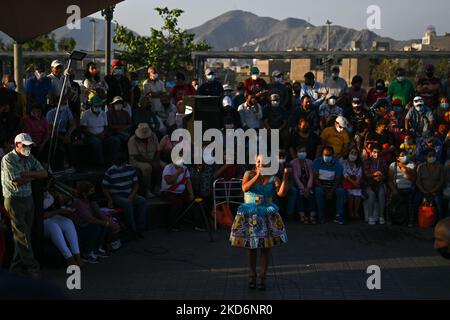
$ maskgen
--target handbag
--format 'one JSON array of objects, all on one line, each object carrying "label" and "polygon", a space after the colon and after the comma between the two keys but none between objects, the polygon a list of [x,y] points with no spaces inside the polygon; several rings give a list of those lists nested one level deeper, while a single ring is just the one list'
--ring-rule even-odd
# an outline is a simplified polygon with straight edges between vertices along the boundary
[{"label": "handbag", "polygon": [[228,204],[226,203],[220,205],[216,207],[216,217],[218,225],[227,229],[231,228],[234,219],[230,208]]},{"label": "handbag", "polygon": [[424,197],[422,205],[419,207],[418,214],[418,221],[419,227],[423,228],[427,228],[431,227],[436,223],[437,217],[437,210],[433,203],[434,202],[426,197]]}]

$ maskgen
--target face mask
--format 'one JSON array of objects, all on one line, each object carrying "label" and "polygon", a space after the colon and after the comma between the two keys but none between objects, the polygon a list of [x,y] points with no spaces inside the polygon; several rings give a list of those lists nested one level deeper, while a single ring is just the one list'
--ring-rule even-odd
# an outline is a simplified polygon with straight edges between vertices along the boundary
[{"label": "face mask", "polygon": [[450,253],[447,247],[444,247],[436,249],[439,254],[445,259],[450,260]]},{"label": "face mask", "polygon": [[275,77],[274,80],[275,82],[280,83],[284,80],[283,79],[282,77]]},{"label": "face mask", "polygon": [[179,167],[183,166],[184,162],[184,161],[181,157],[181,159],[174,161],[175,166]]},{"label": "face mask", "polygon": [[422,112],[423,110],[423,106],[415,106],[415,110],[418,112]]},{"label": "face mask", "polygon": [[339,78],[339,73],[332,73],[332,78],[335,80]]},{"label": "face mask", "polygon": [[255,74],[251,76],[253,80],[257,80],[259,77],[259,75]]},{"label": "face mask", "polygon": [[407,156],[402,156],[404,157],[400,157],[399,159],[402,164],[407,164],[409,161],[409,157]]},{"label": "face mask", "polygon": [[353,162],[357,160],[358,156],[356,155],[351,155],[353,154],[349,155],[349,160]]},{"label": "face mask", "polygon": [[397,113],[402,113],[403,112],[403,108],[401,107],[394,107],[394,111]]},{"label": "face mask", "polygon": [[335,106],[337,101],[335,100],[337,99],[329,99],[329,103],[327,103],[331,106]]},{"label": "face mask", "polygon": [[273,101],[272,100],[271,105],[276,108],[277,107],[279,107],[280,103],[279,101]]},{"label": "face mask", "polygon": [[440,106],[440,108],[445,110],[449,108],[449,103],[441,103]]},{"label": "face mask", "polygon": [[227,124],[226,126],[225,124],[225,129],[234,129],[234,125],[232,124]]},{"label": "face mask", "polygon": [[46,76],[45,72],[41,72],[41,73],[38,71],[35,72],[35,77],[39,80],[43,80]]},{"label": "face mask", "polygon": [[430,164],[432,164],[436,162],[436,157],[429,157],[428,159],[427,157],[427,162]]},{"label": "face mask", "polygon": [[344,130],[344,128],[338,127],[336,127],[336,129],[338,133],[342,133]]},{"label": "face mask", "polygon": [[157,80],[159,76],[160,75],[156,73],[154,74],[152,79],[155,80]]},{"label": "face mask", "polygon": [[14,82],[10,82],[7,84],[7,88],[11,90],[15,91],[16,88]]},{"label": "face mask", "polygon": [[98,113],[102,112],[101,111],[101,107],[94,107],[93,110],[93,112]]},{"label": "face mask", "polygon": [[41,117],[41,116],[40,112],[31,112],[31,116],[37,119],[40,119]]},{"label": "face mask", "polygon": [[297,155],[300,160],[305,160],[307,156],[307,153],[305,152],[301,152],[297,153]]},{"label": "face mask", "polygon": [[207,79],[208,81],[212,81],[215,80],[215,76],[213,75],[207,75]]},{"label": "face mask", "polygon": [[403,82],[405,79],[405,77],[403,76],[398,76],[397,79],[398,82]]},{"label": "face mask", "polygon": [[30,156],[31,152],[31,147],[27,146],[28,147],[24,147],[22,152],[21,153],[23,156],[28,157]]},{"label": "face mask", "polygon": [[43,207],[44,209],[45,210],[49,208],[53,205],[55,201],[53,196],[50,193],[46,192],[45,191]]},{"label": "face mask", "polygon": [[117,75],[122,76],[124,74],[124,70],[119,68],[120,69],[115,69],[114,71],[114,75]]},{"label": "face mask", "polygon": [[122,109],[122,105],[120,104],[116,104],[118,105],[114,105],[114,109],[117,111],[123,110]]},{"label": "face mask", "polygon": [[279,159],[279,164],[284,165],[286,163],[286,159]]},{"label": "face mask", "polygon": [[330,163],[332,161],[333,157],[331,156],[323,156],[323,159],[325,163]]}]

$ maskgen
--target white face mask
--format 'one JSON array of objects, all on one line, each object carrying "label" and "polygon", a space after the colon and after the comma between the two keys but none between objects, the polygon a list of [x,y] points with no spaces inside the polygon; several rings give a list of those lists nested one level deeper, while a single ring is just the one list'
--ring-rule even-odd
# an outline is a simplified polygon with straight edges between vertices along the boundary
[{"label": "white face mask", "polygon": [[279,159],[279,164],[284,165],[286,163],[286,159]]},{"label": "white face mask", "polygon": [[215,80],[215,75],[207,75],[207,77],[206,77],[208,81],[212,81]]},{"label": "white face mask", "polygon": [[356,155],[350,154],[349,156],[349,160],[353,162],[357,160],[358,156]]},{"label": "white face mask", "polygon": [[345,129],[337,126],[336,125],[336,129],[338,133],[342,133],[344,130]]},{"label": "white face mask", "polygon": [[403,82],[405,79],[405,77],[403,76],[398,76],[397,79],[398,82]]},{"label": "white face mask", "polygon": [[331,106],[335,106],[337,101],[335,100],[337,99],[332,98],[334,99],[329,99],[328,105],[329,104]]},{"label": "white face mask", "polygon": [[275,77],[274,80],[275,82],[280,83],[284,80],[283,79],[282,77]]},{"label": "white face mask", "polygon": [[22,155],[26,157],[29,157],[31,154],[31,146],[24,146],[22,151],[21,152]]},{"label": "white face mask", "polygon": [[259,75],[255,74],[254,74],[251,76],[253,80],[257,80],[259,77]]},{"label": "white face mask", "polygon": [[51,207],[54,203],[54,198],[49,192],[45,192],[44,197],[44,202],[43,206],[44,210],[45,210]]},{"label": "white face mask", "polygon": [[7,84],[7,88],[11,90],[15,91],[16,89],[14,82],[10,82]]}]

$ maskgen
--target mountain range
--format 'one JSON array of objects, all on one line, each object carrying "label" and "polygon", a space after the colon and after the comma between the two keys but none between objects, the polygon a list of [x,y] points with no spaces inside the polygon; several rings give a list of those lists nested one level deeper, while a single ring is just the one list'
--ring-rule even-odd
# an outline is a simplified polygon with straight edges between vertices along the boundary
[{"label": "mountain range", "polygon": [[[198,27],[188,30],[196,35],[195,40],[204,40],[217,51],[229,50],[238,51],[286,51],[297,47],[318,49],[326,47],[326,26],[315,26],[305,20],[294,18],[279,20],[268,17],[260,17],[252,13],[238,10],[233,10],[206,22]],[[399,49],[406,45],[419,40],[398,41],[391,38],[382,37],[371,31],[365,29],[360,31],[333,24],[330,29],[330,49],[350,49],[352,41],[360,41],[362,50],[371,48],[373,41],[388,42],[393,50]]]},{"label": "mountain range", "polygon": [[[196,27],[187,31],[195,34],[195,40],[204,40],[216,51],[237,50],[248,51],[283,51],[292,49],[297,47],[318,49],[326,47],[326,26],[315,26],[305,20],[294,18],[279,20],[268,17],[261,17],[249,12],[236,10],[227,12]],[[380,36],[370,30],[356,30],[332,24],[330,31],[330,49],[350,49],[352,41],[360,41],[362,49],[370,48],[373,41],[388,42],[394,51],[419,40],[400,41]],[[80,50],[92,50],[92,17],[81,18],[81,29],[70,30],[65,26],[53,31],[57,40],[64,37],[71,37],[75,39],[77,44],[76,48]],[[96,18],[96,50],[104,50],[104,20]],[[0,38],[6,43],[13,41],[5,34],[0,31]],[[113,23],[112,30],[114,35],[115,24]],[[113,44],[113,49],[118,47]]]}]

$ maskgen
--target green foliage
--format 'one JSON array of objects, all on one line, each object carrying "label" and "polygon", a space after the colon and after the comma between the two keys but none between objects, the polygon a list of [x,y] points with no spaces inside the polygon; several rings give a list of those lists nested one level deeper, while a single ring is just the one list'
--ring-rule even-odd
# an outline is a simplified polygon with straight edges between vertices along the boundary
[{"label": "green foliage", "polygon": [[52,32],[52,34],[45,34],[37,37],[32,40],[25,42],[22,47],[24,51],[42,51],[46,52],[51,51],[55,51],[56,49],[56,43],[55,36]]},{"label": "green foliage", "polygon": [[70,52],[74,50],[76,46],[76,41],[71,36],[70,38],[64,37],[65,38],[61,38],[58,42],[58,49],[61,51],[65,51]]},{"label": "green foliage", "polygon": [[375,59],[371,61],[371,78],[375,81],[378,79],[383,79],[388,81],[392,81],[395,77],[395,73],[396,69],[400,66],[398,61],[386,59],[378,60]]},{"label": "green foliage", "polygon": [[435,65],[436,69],[436,75],[439,77],[446,79],[448,78],[448,75],[450,71],[450,60],[446,59],[441,59],[437,61]]},{"label": "green foliage", "polygon": [[138,36],[129,31],[123,26],[117,24],[113,41],[122,47],[123,51],[119,56],[134,70],[149,65],[153,65],[157,67],[159,74],[166,79],[170,78],[177,72],[183,72],[187,73],[192,71],[192,62],[191,55],[192,51],[202,51],[209,50],[211,47],[204,42],[194,43],[194,35],[178,27],[178,19],[184,11],[180,9],[170,9],[166,7],[162,8],[154,8],[163,20],[163,24],[160,29],[150,28],[150,36]]}]

